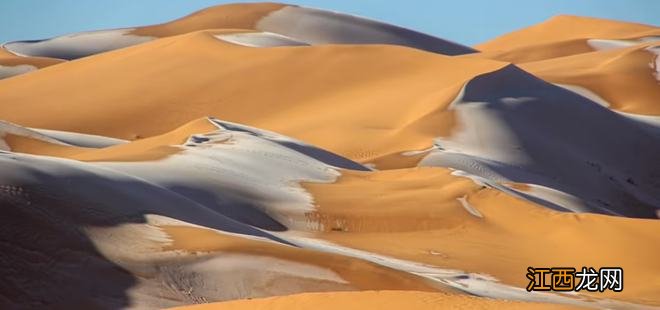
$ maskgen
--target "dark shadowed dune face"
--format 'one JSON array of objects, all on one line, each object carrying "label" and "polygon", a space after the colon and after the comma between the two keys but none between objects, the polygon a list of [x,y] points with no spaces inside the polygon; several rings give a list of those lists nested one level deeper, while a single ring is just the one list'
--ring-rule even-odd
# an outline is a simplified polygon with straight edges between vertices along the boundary
[{"label": "dark shadowed dune face", "polygon": [[55,204],[66,205],[64,201],[70,200],[88,206],[83,208],[69,207],[63,212],[81,213],[78,219],[85,222],[77,225],[116,225],[125,219],[140,219],[146,214],[159,214],[189,222],[202,221],[196,224],[238,234],[248,234],[261,237],[278,239],[250,226],[234,221],[186,198],[149,182],[112,170],[87,164],[83,164],[66,160],[59,160],[21,155],[17,156],[2,152],[3,181],[10,189],[15,183],[19,186],[42,186],[43,195],[53,197]]},{"label": "dark shadowed dune face", "polygon": [[[0,192],[0,207],[4,215],[0,221],[1,250],[0,259],[2,263],[0,274],[3,280],[0,289],[2,293],[0,304],[4,309],[21,308],[65,308],[114,309],[126,307],[131,304],[127,291],[136,283],[135,277],[128,271],[104,257],[82,230],[83,225],[111,225],[120,223],[110,223],[106,217],[97,219],[100,223],[90,223],[70,209],[84,209],[88,207],[71,200],[63,200],[48,192],[48,187],[36,186],[2,185]],[[98,276],[101,276],[108,281],[99,281]]]},{"label": "dark shadowed dune face", "polygon": [[[528,157],[526,162],[518,164],[515,169],[533,173],[519,174],[511,170],[509,165],[491,165],[492,169],[515,182],[537,184],[558,189],[583,200],[589,212],[648,218],[657,218],[656,210],[660,208],[660,184],[655,180],[660,173],[660,166],[653,164],[660,155],[660,137],[649,134],[640,128],[638,124],[577,94],[545,82],[512,65],[498,71],[477,77],[466,85],[463,97],[463,102],[485,102],[484,109],[510,130]],[[628,160],[634,154],[635,160]]]}]

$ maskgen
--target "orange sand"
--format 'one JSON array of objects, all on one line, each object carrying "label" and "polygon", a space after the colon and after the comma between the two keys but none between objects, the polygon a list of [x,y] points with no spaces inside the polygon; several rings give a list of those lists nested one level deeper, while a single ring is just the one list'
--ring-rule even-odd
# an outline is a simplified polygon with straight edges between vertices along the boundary
[{"label": "orange sand", "polygon": [[184,226],[162,226],[163,231],[167,233],[174,242],[163,250],[183,250],[191,252],[226,252],[273,257],[312,265],[332,270],[348,282],[353,288],[362,290],[369,289],[397,289],[435,291],[440,289],[430,285],[426,280],[416,276],[356,259],[335,254],[319,252],[312,250],[294,247],[284,246],[270,242],[259,241],[218,233],[209,229]]},{"label": "orange sand", "polygon": [[572,16],[556,16],[542,23],[507,34],[477,46],[483,52],[462,56],[466,58],[485,58],[516,63],[525,70],[549,82],[583,87],[606,100],[612,109],[629,113],[651,115],[660,115],[660,107],[657,103],[660,98],[660,89],[653,73],[655,55],[645,49],[652,46],[657,46],[657,43],[641,43],[632,47],[601,51],[596,51],[587,43],[587,39],[633,39],[660,35],[660,28],[646,25],[593,18]]},{"label": "orange sand", "polygon": [[576,307],[535,303],[528,303],[489,299],[463,295],[408,291],[364,291],[362,292],[345,292],[307,293],[278,297],[274,297],[246,300],[238,300],[226,302],[179,307],[172,309],[203,310],[219,309],[226,310],[253,309],[315,309],[322,310],[353,309],[378,309],[385,310],[416,309],[462,309],[466,310],[489,309],[556,309],[560,310],[567,309],[583,309]]},{"label": "orange sand", "polygon": [[[660,29],[649,25],[595,18],[566,15],[558,15],[538,24],[500,36],[492,40],[475,46],[479,51],[487,51],[510,50],[525,47],[565,41],[595,39],[623,39],[636,38],[648,36],[655,36],[660,34]],[[591,51],[591,49],[585,49],[581,52]],[[572,50],[573,53],[577,53],[577,50]]]},{"label": "orange sand", "polygon": [[168,38],[67,63],[48,70],[0,81],[0,102],[12,101],[13,105],[0,105],[0,118],[27,126],[92,133],[130,139],[140,136],[151,136],[197,118],[209,115],[282,133],[363,162],[369,162],[405,151],[425,149],[431,146],[433,137],[450,134],[454,122],[451,113],[444,111],[466,81],[479,74],[501,68],[505,63],[491,61],[449,57],[396,46],[315,46],[311,47],[249,48],[223,42],[211,36],[212,32],[198,32],[180,36]]},{"label": "orange sand", "polygon": [[331,184],[315,183],[305,183],[304,187],[313,194],[318,211],[307,215],[310,221],[321,223],[324,231],[343,231],[352,233],[393,232],[407,232],[412,231],[455,228],[467,222],[480,221],[465,210],[456,199],[477,191],[480,187],[467,178],[458,178],[451,175],[449,169],[425,168],[412,168],[369,172],[359,172],[343,171],[339,181]]},{"label": "orange sand", "polygon": [[181,34],[207,29],[231,28],[240,29],[255,29],[257,22],[262,18],[273,12],[286,6],[285,4],[271,3],[256,3],[244,4],[230,4],[211,7],[194,13],[176,20],[162,24],[137,28],[131,33],[137,35],[163,37]]},{"label": "orange sand", "polygon": [[[100,149],[63,146],[12,134],[3,137],[12,151],[69,158],[84,161],[126,161],[158,159],[176,153],[190,135],[218,129],[204,117],[210,115],[288,135],[364,163],[375,163],[383,172],[343,172],[338,182],[329,184],[304,183],[318,208],[304,216],[307,221],[321,224],[311,235],[340,245],[445,268],[491,275],[506,284],[526,287],[526,267],[621,266],[625,271],[625,291],[592,295],[660,306],[660,249],[660,221],[587,214],[558,213],[455,176],[446,168],[398,168],[414,166],[421,156],[401,156],[404,151],[428,149],[435,137],[450,135],[458,124],[447,107],[467,81],[478,75],[499,69],[511,62],[548,81],[585,87],[610,102],[614,110],[660,116],[660,90],[648,67],[652,57],[643,44],[624,49],[594,52],[585,40],[636,38],[660,34],[658,27],[564,15],[477,46],[484,53],[455,57],[439,55],[397,46],[375,45],[329,45],[305,47],[253,48],[234,45],[214,38],[213,34],[254,28],[258,19],[284,6],[279,4],[217,6],[169,23],[135,29],[134,34],[167,38],[66,63],[49,58],[19,57],[0,49],[0,64],[58,65],[0,82],[0,118],[26,126],[113,136],[136,141]],[[319,309],[370,308],[388,309],[485,308],[562,309],[558,306],[485,299],[451,293],[425,292],[439,289],[417,276],[349,257],[221,234],[210,229],[181,226],[161,226],[174,242],[161,250],[176,250],[192,255],[220,255],[225,252],[273,257],[322,267],[339,274],[355,290],[412,290],[375,292],[307,294],[246,301],[237,301],[193,307],[233,309],[311,307]],[[458,201],[463,198],[484,217],[470,214]],[[508,184],[514,188],[525,189],[525,184]]]},{"label": "orange sand", "polygon": [[481,53],[465,55],[460,57],[475,58],[486,58],[515,63],[524,63],[562,57],[591,52],[595,50],[587,44],[587,39],[632,39],[650,36],[660,36],[660,28],[646,25],[594,18],[562,15],[552,18],[542,23],[503,35],[485,43],[475,46]]},{"label": "orange sand", "polygon": [[0,47],[0,65],[5,66],[31,65],[36,67],[41,68],[64,62],[66,61],[59,59],[44,57],[28,57],[18,56],[11,53]]},{"label": "orange sand", "polygon": [[522,68],[540,77],[549,82],[581,86],[595,93],[607,101],[611,108],[624,112],[651,115],[660,115],[660,89],[658,82],[652,74],[652,68],[648,65],[652,63],[656,56],[645,49],[655,44],[641,44],[628,48],[591,52],[577,55],[522,64]]},{"label": "orange sand", "polygon": [[[589,214],[560,213],[530,203],[489,188],[480,188],[464,178],[449,175],[449,170],[442,168],[413,168],[343,176],[334,184],[305,184],[305,188],[313,194],[318,210],[311,219],[326,224],[325,230],[317,233],[320,238],[350,247],[441,267],[492,275],[505,283],[525,287],[528,282],[525,276],[527,266],[543,267],[621,266],[625,271],[626,289],[621,293],[604,292],[596,295],[631,301],[660,305],[660,297],[653,293],[660,290],[660,264],[660,251],[654,250],[660,242],[660,221],[647,220]],[[469,213],[456,201],[460,197],[467,197],[467,201],[484,216],[479,218]],[[339,223],[337,229],[331,223]]]},{"label": "orange sand", "polygon": [[4,139],[13,152],[25,153],[41,155],[61,157],[83,161],[132,161],[155,160],[166,157],[176,152],[180,149],[174,146],[182,144],[192,135],[199,133],[205,133],[217,130],[219,129],[207,119],[203,118],[189,123],[170,132],[160,135],[131,142],[98,149],[61,145],[51,143],[22,136],[9,134]]}]

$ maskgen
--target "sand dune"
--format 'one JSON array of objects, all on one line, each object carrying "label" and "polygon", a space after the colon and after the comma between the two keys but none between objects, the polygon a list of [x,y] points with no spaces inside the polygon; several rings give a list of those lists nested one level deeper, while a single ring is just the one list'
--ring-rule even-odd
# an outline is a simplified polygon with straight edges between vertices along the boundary
[{"label": "sand dune", "polygon": [[660,36],[657,27],[645,25],[600,19],[571,16],[558,16],[540,24],[505,35],[478,46],[483,52],[465,56],[471,58],[485,58],[516,63],[523,69],[547,81],[558,85],[618,112],[636,122],[638,126],[655,135],[660,131],[660,121],[657,108],[658,88],[658,43]]},{"label": "sand dune", "polygon": [[[451,106],[463,127],[449,138],[437,138],[434,148],[420,165],[443,166],[461,170],[490,180],[537,184],[556,189],[579,198],[582,202],[581,211],[616,214],[656,218],[659,193],[655,178],[656,173],[653,162],[660,152],[658,137],[649,134],[624,117],[616,114],[584,98],[544,82],[513,66],[509,66],[495,72],[477,77],[466,85],[461,97]],[[632,162],[626,160],[631,153],[636,154],[636,160]],[[600,137],[600,132],[608,135]]]},{"label": "sand dune", "polygon": [[[218,6],[200,11],[168,23],[150,26],[76,33],[43,40],[7,42],[1,47],[18,56],[45,57],[61,60],[70,60],[132,46],[159,38],[183,34],[200,30],[221,28],[252,29],[289,38],[288,42],[302,42],[299,44],[392,44],[412,47],[448,55],[456,55],[476,52],[471,48],[422,33],[392,25],[351,15],[309,8],[271,3],[254,3],[252,4],[231,4]],[[20,71],[4,69],[6,76],[24,73]]]},{"label": "sand dune", "polygon": [[121,48],[152,40],[154,38],[129,35],[131,29],[122,29],[120,30],[107,30],[73,34],[44,40],[32,41],[20,41],[5,43],[3,47],[15,54],[20,55],[55,58],[58,59],[71,60],[107,51]]},{"label": "sand dune", "polygon": [[[452,127],[452,115],[442,110],[453,99],[463,83],[476,75],[501,68],[505,63],[486,60],[462,60],[400,47],[360,45],[342,46],[280,47],[276,49],[259,49],[227,43],[215,38],[213,30],[168,38],[61,65],[23,77],[19,76],[0,82],[0,101],[12,100],[17,106],[0,106],[0,117],[13,122],[33,127],[100,134],[125,139],[149,136],[169,130],[190,120],[211,115],[224,119],[282,133],[363,162],[380,161],[385,165],[397,165],[387,157],[398,157],[398,152],[428,148],[437,133],[448,134]],[[47,115],[65,107],[72,112],[58,118],[36,117],[31,111],[37,107]],[[140,91],[151,95],[134,97],[136,85],[140,85]],[[352,136],[350,141],[333,139],[338,135]],[[384,106],[389,108],[379,115],[372,114]],[[294,82],[288,76],[305,76]],[[316,63],[315,70],[309,70],[309,63]],[[179,72],[175,77],[167,73],[173,70]],[[451,75],[436,74],[449,71],[455,72]],[[30,78],[29,88],[22,78]],[[52,79],[59,79],[58,85],[51,83]],[[139,116],[149,112],[149,119]],[[242,82],[249,76],[250,83]],[[89,104],[91,97],[96,104]]]},{"label": "sand dune", "polygon": [[0,79],[2,79],[18,75],[37,70],[41,68],[63,62],[62,60],[42,57],[26,57],[13,54],[0,47]]},{"label": "sand dune", "polygon": [[657,103],[660,98],[660,90],[658,82],[653,73],[656,59],[658,55],[649,51],[658,44],[649,43],[586,53],[566,57],[526,63],[520,66],[525,70],[553,83],[583,87],[603,98],[609,107],[618,111],[629,113],[660,116],[660,107]]},{"label": "sand dune", "polygon": [[[382,171],[371,174],[345,174],[334,184],[306,184],[305,187],[314,195],[318,210],[309,217],[322,222],[320,238],[349,247],[393,257],[466,272],[488,274],[507,284],[522,287],[528,282],[515,271],[523,265],[571,264],[574,260],[596,265],[621,264],[630,276],[630,290],[616,296],[626,300],[644,300],[654,289],[642,287],[652,281],[657,253],[639,253],[633,257],[613,253],[627,253],[643,243],[650,247],[659,242],[654,233],[658,225],[656,220],[637,220],[585,214],[579,215],[560,213],[520,199],[494,188],[481,186],[464,177],[455,176],[447,168],[416,168],[403,170]],[[463,289],[475,293],[477,283],[465,281]],[[477,212],[466,210],[466,203]],[[370,200],[355,197],[379,197]],[[627,236],[623,231],[637,232]],[[637,292],[632,287],[641,288]]]},{"label": "sand dune", "polygon": [[[78,33],[40,41],[9,42],[0,53],[0,165],[0,278],[0,308],[160,308],[198,305],[190,308],[361,308],[560,309],[564,308],[643,309],[659,307],[660,215],[660,129],[657,27],[564,15],[477,46],[483,52],[411,30],[345,14],[281,4],[261,3],[216,6],[161,25]],[[625,286],[622,292],[527,292],[527,267],[623,267]]]},{"label": "sand dune", "polygon": [[317,309],[364,309],[368,308],[379,309],[400,309],[404,308],[425,309],[445,309],[449,307],[456,309],[484,309],[495,308],[518,309],[573,309],[571,307],[530,303],[520,303],[485,299],[481,300],[467,296],[460,296],[432,293],[427,293],[404,291],[367,291],[365,292],[335,293],[330,294],[318,293],[311,293],[282,297],[276,297],[243,301],[244,300],[213,304],[182,307],[182,309],[204,310],[215,309],[279,309],[304,308],[313,307]]},{"label": "sand dune", "polygon": [[595,18],[565,15],[560,15],[552,18],[542,23],[507,34],[476,46],[478,50],[485,52],[489,58],[518,63],[527,62],[591,52],[597,48],[594,44],[594,40],[638,39],[647,38],[655,41],[660,35],[660,30],[654,26]]},{"label": "sand dune", "polygon": [[[486,189],[479,183],[444,168],[416,168],[371,172],[330,167],[311,157],[319,153],[275,142],[291,139],[212,119],[200,119],[163,135],[99,149],[86,148],[80,153],[51,152],[47,146],[30,144],[28,139],[79,151],[81,147],[62,145],[55,141],[18,132],[4,140],[13,152],[6,153],[4,182],[4,203],[15,208],[27,204],[67,206],[64,201],[75,201],[89,205],[79,211],[75,206],[63,220],[56,214],[43,220],[84,228],[83,234],[98,250],[84,252],[122,269],[113,276],[127,277],[131,293],[115,301],[151,307],[317,291],[377,289],[441,290],[455,295],[457,290],[488,297],[627,309],[638,303],[659,303],[647,295],[657,288],[650,285],[658,253],[649,252],[628,262],[625,255],[631,246],[653,247],[658,222],[591,215],[563,215],[517,197],[497,187]],[[624,267],[631,278],[627,292],[603,299],[596,295],[584,300],[551,295],[521,293],[525,280],[515,274],[527,264],[567,263],[584,261],[596,265],[618,264]],[[93,152],[112,154],[122,150],[133,157],[68,160],[57,159],[51,156],[75,158]],[[549,250],[539,257],[538,249],[527,252],[532,242]],[[562,226],[562,233],[535,235],[536,230],[550,231]],[[239,291],[225,291],[227,284],[236,287],[236,281],[244,281]],[[279,265],[279,269],[254,269],[253,265]],[[162,295],[159,280],[174,288]],[[268,286],[273,279],[292,283],[286,285]],[[198,259],[184,257],[187,253],[207,253]],[[172,150],[152,156],[154,147]],[[571,249],[588,248],[591,254],[587,256]],[[112,284],[104,294],[123,289]],[[213,282],[217,275],[234,282]],[[41,155],[22,155],[21,152],[47,152]],[[38,212],[42,207],[33,207],[21,212]],[[516,239],[517,249],[504,244]],[[26,296],[16,302],[26,302],[35,297]],[[371,202],[358,197],[379,197]],[[562,237],[566,232],[574,236],[568,240]],[[61,187],[74,181],[75,188]],[[490,256],[488,261],[473,253]],[[557,251],[560,242],[567,250]],[[294,250],[289,243],[306,250]],[[159,260],[155,270],[151,261]]]},{"label": "sand dune", "polygon": [[296,6],[270,3],[259,3],[255,4],[238,4],[218,6],[197,12],[193,14],[172,22],[148,27],[140,28],[133,32],[138,35],[156,36],[161,37],[181,34],[203,29],[224,28],[232,28],[251,29],[283,35],[297,41],[309,44],[326,44],[330,43],[355,44],[393,44],[407,46],[448,55],[453,55],[471,53],[476,51],[468,47],[397,26],[346,14]]}]

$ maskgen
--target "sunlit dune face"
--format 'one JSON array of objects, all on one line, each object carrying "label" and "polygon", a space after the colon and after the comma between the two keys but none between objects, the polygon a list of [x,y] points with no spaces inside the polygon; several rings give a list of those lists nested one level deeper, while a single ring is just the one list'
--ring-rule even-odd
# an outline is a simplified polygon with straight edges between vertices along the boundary
[{"label": "sunlit dune face", "polygon": [[412,308],[429,310],[436,309],[445,309],[449,307],[464,309],[480,309],[495,308],[518,309],[580,309],[577,307],[539,304],[535,303],[522,303],[484,299],[476,299],[475,297],[451,295],[447,294],[403,291],[389,291],[375,292],[368,291],[364,292],[336,293],[315,293],[251,300],[245,300],[177,308],[178,309],[204,310],[219,309],[251,309],[263,307],[268,308],[290,308],[312,306],[316,309],[324,310],[341,309],[363,309],[367,308],[392,309]]},{"label": "sunlit dune face", "polygon": [[458,199],[478,190],[480,187],[468,179],[452,176],[450,170],[439,168],[413,168],[361,173],[345,172],[337,182],[329,184],[320,184],[308,183],[303,186],[313,194],[316,211],[308,215],[309,221],[318,223],[318,230],[326,232],[368,233],[375,232],[389,233],[452,228],[466,221],[479,221],[464,209]]},{"label": "sunlit dune face", "polygon": [[588,53],[567,57],[523,64],[522,68],[544,79],[553,83],[581,86],[597,94],[607,101],[611,108],[623,112],[648,115],[660,115],[660,107],[656,104],[660,96],[660,88],[654,74],[654,68],[655,60],[658,56],[647,49],[654,45],[642,44],[639,46]]},{"label": "sunlit dune face", "polygon": [[151,26],[136,28],[131,34],[137,35],[163,37],[187,33],[199,30],[208,29],[233,28],[234,29],[255,29],[256,25],[260,19],[277,10],[287,6],[283,4],[271,3],[260,3],[248,5],[238,4],[233,4],[218,6],[206,9],[174,21],[167,23]]},{"label": "sunlit dune face", "polygon": [[63,60],[41,57],[26,57],[11,55],[4,55],[0,54],[0,65],[7,66],[30,65],[39,68],[43,68],[52,65],[64,62]]},{"label": "sunlit dune face", "polygon": [[492,50],[485,50],[479,53],[460,56],[462,57],[486,58],[520,64],[531,62],[558,58],[585,53],[592,52],[593,50],[584,39],[573,39],[566,41],[543,43],[537,45],[525,46],[514,48],[507,48]]},{"label": "sunlit dune face", "polygon": [[[329,202],[319,207],[319,213],[342,214],[338,220],[327,222],[344,225],[345,229],[335,229],[319,234],[320,238],[349,247],[440,267],[489,274],[507,283],[523,287],[527,280],[518,276],[527,265],[571,265],[578,261],[585,265],[621,265],[629,275],[629,290],[620,294],[608,294],[609,297],[632,301],[658,303],[658,299],[648,300],[650,287],[646,286],[657,271],[654,262],[658,256],[658,252],[650,251],[633,257],[626,254],[636,249],[642,242],[648,248],[660,242],[654,233],[658,225],[655,220],[640,221],[627,219],[615,219],[603,216],[565,214],[549,211],[492,189],[474,190],[466,196],[466,201],[483,216],[475,217],[459,205],[449,203],[444,207],[436,203],[423,203],[408,207],[397,202],[397,198],[410,194],[418,196],[421,190],[403,185],[380,196],[369,196],[369,191],[346,189],[340,197],[331,196],[336,203]],[[445,225],[424,225],[423,220],[419,226],[403,230],[407,218],[415,214],[416,210],[423,210],[431,215],[427,217]],[[329,196],[320,189],[312,187],[312,192],[322,202]],[[375,205],[370,209],[368,205],[352,195],[369,198]],[[374,224],[364,230],[354,223]],[[440,183],[439,188],[448,188],[453,185]],[[386,215],[390,222],[378,220]]]},{"label": "sunlit dune face", "polygon": [[23,153],[42,155],[61,157],[84,161],[141,161],[158,160],[178,152],[182,149],[175,146],[182,145],[188,140],[190,136],[196,133],[204,133],[214,131],[219,129],[208,120],[204,118],[194,121],[165,134],[135,141],[135,142],[97,149],[54,144],[21,136],[9,134],[4,139],[12,151]]},{"label": "sunlit dune face", "polygon": [[618,22],[600,19],[569,16],[559,16],[551,19],[543,23],[508,34],[477,46],[483,52],[461,56],[471,58],[487,58],[519,64],[522,68],[549,82],[564,85],[568,88],[576,86],[583,88],[590,93],[578,92],[584,96],[602,98],[608,107],[626,113],[656,116],[660,114],[656,104],[658,96],[656,65],[658,54],[653,47],[660,36],[660,31],[655,27],[639,24]]},{"label": "sunlit dune face", "polygon": [[316,266],[337,273],[348,285],[339,286],[343,290],[365,289],[386,290],[399,289],[429,291],[438,290],[422,279],[405,273],[337,255],[328,254],[292,247],[283,247],[275,244],[224,235],[207,229],[175,226],[165,226],[161,228],[173,239],[173,243],[164,248],[164,250],[183,250],[193,252],[206,252],[208,256],[217,253],[237,253],[241,254],[276,258],[281,260]]},{"label": "sunlit dune face", "polygon": [[64,62],[63,60],[43,57],[28,57],[16,55],[0,47],[0,79],[3,79],[18,75],[24,74],[30,72],[53,65]]},{"label": "sunlit dune face", "polygon": [[[18,104],[14,108],[5,107],[7,118],[11,121],[32,126],[92,133],[132,139],[136,136],[150,136],[180,125],[181,121],[212,115],[283,133],[331,150],[354,160],[366,163],[407,151],[427,149],[433,136],[450,134],[454,118],[444,109],[455,97],[464,81],[477,74],[497,69],[505,64],[492,61],[453,60],[443,56],[398,47],[374,46],[318,46],[305,49],[284,47],[271,50],[243,47],[223,42],[204,32],[163,40],[98,56],[105,59],[101,63],[92,58],[79,60],[72,70],[54,68],[33,79],[39,86],[25,88],[19,78],[6,81],[3,86],[14,91],[0,93]],[[66,103],[72,110],[61,118],[34,117],[29,106],[40,100]],[[141,91],[150,96],[133,96],[132,92],[144,76],[140,74],[124,77],[126,71],[139,65],[151,67],[146,72],[160,72],[145,80]],[[48,83],[50,74],[64,75],[57,84]],[[78,90],[93,89],[94,96],[86,96]],[[293,82],[289,79],[290,75],[306,77]],[[168,73],[175,68],[178,72],[176,79]],[[54,104],[46,108],[55,113],[58,105]],[[352,138],[340,140],[334,138],[339,134]],[[148,113],[151,117],[134,119],[143,113]],[[385,167],[397,165],[384,159]],[[316,63],[314,71],[309,69],[308,63]],[[101,82],[109,78],[115,81],[111,84]],[[120,113],[112,112],[123,106],[125,110]],[[314,112],[331,107],[324,113]],[[258,58],[258,70],[253,65]],[[255,59],[248,63],[241,59]],[[241,82],[249,76],[249,83]]]},{"label": "sunlit dune face", "polygon": [[485,51],[510,50],[523,47],[528,46],[579,39],[581,40],[602,38],[603,39],[624,39],[648,36],[659,33],[656,27],[646,25],[613,21],[604,19],[565,15],[561,15],[552,18],[542,23],[504,35],[487,42],[477,45],[476,48],[481,51]]}]

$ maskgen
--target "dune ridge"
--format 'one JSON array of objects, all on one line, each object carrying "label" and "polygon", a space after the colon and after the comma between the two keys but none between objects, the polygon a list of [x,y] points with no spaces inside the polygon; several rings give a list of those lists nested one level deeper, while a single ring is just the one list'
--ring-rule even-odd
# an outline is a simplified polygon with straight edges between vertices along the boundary
[{"label": "dune ridge", "polygon": [[656,27],[648,25],[588,17],[565,15],[558,15],[538,24],[500,36],[490,41],[476,45],[477,49],[486,53],[491,58],[515,62],[526,62],[532,60],[541,60],[566,56],[593,51],[593,46],[589,44],[589,40],[596,39],[605,39],[609,40],[620,39],[657,38],[660,34],[660,30]]},{"label": "dune ridge", "polygon": [[[294,161],[295,166],[264,164],[281,170],[270,172],[279,177],[286,175],[303,184],[304,191],[292,196],[279,191],[288,188],[263,177],[245,183],[254,173],[228,157],[236,147],[274,154],[260,158],[272,160],[282,156],[313,156],[318,153],[301,154],[302,148],[291,148],[267,139],[268,135],[248,131],[211,118],[197,120],[164,135],[104,148],[110,150],[118,148],[147,154],[156,143],[182,149],[162,157],[138,157],[132,160],[108,158],[82,165],[78,160],[61,162],[64,166],[79,167],[96,173],[129,175],[151,187],[187,203],[204,212],[211,212],[230,222],[222,224],[208,217],[200,222],[190,210],[185,217],[151,203],[156,209],[142,211],[146,220],[104,228],[90,228],[87,233],[106,259],[133,273],[151,273],[150,278],[173,277],[168,268],[160,271],[144,271],[143,263],[158,257],[169,257],[175,253],[208,253],[205,261],[168,259],[166,265],[174,264],[189,271],[178,273],[172,285],[188,279],[188,274],[203,270],[210,275],[230,272],[220,266],[231,265],[235,255],[249,255],[241,260],[269,264],[284,259],[298,277],[309,271],[317,277],[324,272],[295,264],[310,264],[333,270],[343,279],[352,279],[348,285],[334,275],[302,291],[289,286],[277,286],[264,291],[255,277],[242,278],[255,286],[249,290],[219,294],[202,286],[209,281],[193,282],[200,292],[193,294],[172,293],[169,298],[180,302],[226,300],[249,296],[261,297],[314,290],[323,291],[375,289],[404,289],[444,291],[454,295],[456,290],[483,296],[588,306],[593,305],[621,308],[635,307],[635,302],[656,303],[645,290],[633,289],[615,296],[618,301],[591,296],[584,300],[556,296],[528,295],[516,291],[516,286],[524,286],[524,278],[514,277],[517,264],[506,252],[492,251],[499,240],[515,239],[519,243],[525,236],[552,249],[556,243],[567,241],[552,237],[545,239],[532,234],[541,224],[574,229],[576,236],[587,236],[589,230],[602,231],[601,225],[611,228],[620,224],[620,231],[636,231],[635,243],[626,239],[624,233],[615,244],[611,235],[599,236],[606,241],[571,238],[576,249],[592,244],[591,264],[609,264],[600,253],[625,253],[624,246],[657,243],[651,236],[658,224],[654,219],[644,223],[631,219],[616,220],[583,213],[578,223],[573,218],[512,195],[498,187],[488,187],[445,168],[416,168],[375,171],[346,170],[335,167],[322,168],[315,178],[295,176],[292,167],[312,167],[321,163],[308,157],[312,162],[304,164],[302,157]],[[625,264],[620,256],[616,260],[633,278],[628,282],[633,288],[648,283],[658,254],[649,253],[642,264],[639,255],[635,263]],[[374,264],[348,270],[336,269],[347,263],[340,260],[334,265],[314,263],[308,254],[289,253],[290,244],[322,255],[331,255]],[[570,251],[544,256],[547,261],[567,261],[584,260],[586,256]],[[459,257],[473,251],[488,253],[504,260],[487,262]],[[139,277],[134,291],[152,297],[154,283]],[[133,300],[141,305],[160,306],[177,304],[134,295]],[[52,171],[50,178],[39,177],[34,184],[47,184],[56,193],[57,172]],[[34,167],[37,162],[62,154],[18,156]],[[503,238],[487,238],[488,247],[456,246],[463,240],[467,245],[487,235]],[[215,174],[185,174],[191,163],[202,169],[212,169]],[[516,236],[503,237],[501,231],[490,231],[496,222],[507,231],[518,231]],[[393,280],[373,279],[359,272],[368,272],[375,267],[382,276]],[[439,240],[453,245],[454,253],[435,249]],[[24,183],[10,192],[38,193]],[[207,163],[202,160],[190,160],[198,156],[226,159]],[[136,234],[144,240],[126,243],[123,239]],[[408,245],[390,247],[385,240],[397,240]],[[10,139],[8,146],[18,155],[21,149]],[[518,259],[533,259],[537,252],[526,258],[519,258],[524,247],[507,253],[518,253]],[[369,204],[360,197],[383,197]],[[530,232],[523,230],[520,224],[509,225],[522,222],[529,223]],[[238,168],[244,176],[224,173]],[[245,244],[245,237],[265,240]],[[464,236],[456,241],[455,231],[458,227]],[[5,177],[4,183],[22,184],[13,180]],[[558,218],[556,223],[548,221],[548,214]],[[200,198],[222,192],[217,198]],[[260,160],[240,160],[252,165]],[[417,262],[442,268],[418,266]],[[503,210],[504,206],[512,206],[509,214]],[[267,187],[260,189],[258,182],[265,182]],[[593,244],[606,246],[597,251]],[[391,277],[407,278],[404,283]],[[256,143],[243,145],[242,139]],[[273,192],[263,197],[265,188]],[[266,242],[267,237],[281,245]],[[18,178],[22,171],[14,166]],[[138,248],[140,255],[129,254]],[[82,189],[68,190],[71,195]],[[84,212],[76,217],[88,218]],[[124,206],[121,212],[132,212]],[[595,226],[584,226],[592,220]],[[520,208],[529,210],[524,216]],[[229,244],[244,244],[237,248]],[[510,221],[514,214],[518,221]],[[260,232],[252,227],[269,231]]]},{"label": "dune ridge", "polygon": [[[159,38],[179,35],[201,30],[222,28],[229,29],[248,29],[274,33],[283,37],[290,37],[290,41],[299,41],[305,44],[393,44],[411,47],[449,55],[456,55],[476,52],[472,48],[415,31],[373,20],[341,13],[289,5],[265,2],[261,3],[231,4],[220,5],[199,11],[171,22],[144,27],[82,32],[41,40],[7,42],[3,44],[0,53],[27,57],[31,59],[23,62],[53,62],[44,58],[53,59],[53,61],[72,60],[143,43]],[[21,73],[9,72],[4,74],[8,76],[12,73],[16,75]],[[344,34],[350,32],[349,36]]]}]

